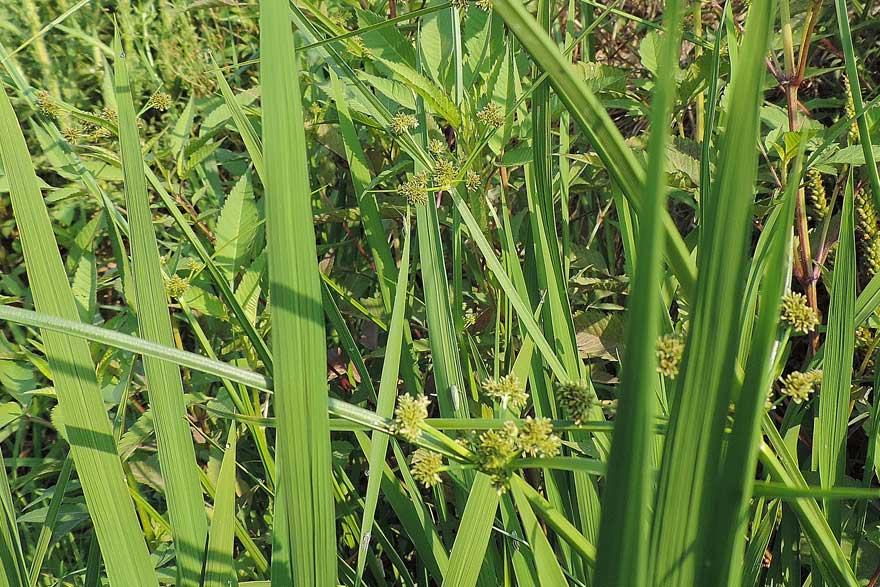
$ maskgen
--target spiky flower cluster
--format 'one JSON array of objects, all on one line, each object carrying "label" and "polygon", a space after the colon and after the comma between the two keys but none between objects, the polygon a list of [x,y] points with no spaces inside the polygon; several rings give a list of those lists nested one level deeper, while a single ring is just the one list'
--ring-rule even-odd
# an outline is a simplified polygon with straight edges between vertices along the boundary
[{"label": "spiky flower cluster", "polygon": [[473,170],[469,170],[466,174],[465,180],[465,184],[466,188],[470,191],[475,192],[479,190],[482,184],[482,179],[480,175]]},{"label": "spiky flower cluster", "polygon": [[36,100],[39,110],[45,115],[53,118],[58,116],[60,112],[60,108],[48,92],[44,90],[41,90],[36,93]]},{"label": "spiky flower cluster", "polygon": [[673,379],[679,374],[679,369],[685,346],[683,338],[675,334],[661,336],[657,341],[655,351],[658,362],[657,371],[669,379]]},{"label": "spiky flower cluster", "polygon": [[558,403],[571,418],[578,425],[588,420],[591,412],[598,399],[588,382],[582,381],[569,381],[557,383],[556,395]]},{"label": "spiky flower cluster", "polygon": [[311,115],[313,124],[317,124],[320,120],[323,113],[323,108],[320,103],[316,101],[311,103],[309,107],[309,111]]},{"label": "spiky flower cluster", "polygon": [[510,410],[518,414],[527,403],[528,397],[524,387],[519,380],[514,374],[509,374],[497,379],[486,379],[482,384],[482,388],[485,394],[491,398],[501,403],[502,407]]},{"label": "spiky flower cluster", "polygon": [[72,145],[77,144],[83,136],[83,128],[79,126],[72,126],[68,127],[64,127],[61,132],[62,135],[67,142]]},{"label": "spiky flower cluster", "polygon": [[824,219],[829,211],[829,205],[827,200],[827,196],[821,173],[813,167],[807,172],[807,184],[809,188],[809,192],[811,204],[811,213],[814,218],[818,220]]},{"label": "spiky flower cluster", "polygon": [[782,297],[780,314],[781,320],[790,326],[795,332],[802,333],[807,333],[815,329],[820,324],[820,318],[814,309],[809,306],[806,296],[802,294],[794,292],[790,292]]},{"label": "spiky flower cluster", "polygon": [[490,102],[477,113],[477,119],[484,125],[496,128],[501,127],[504,123],[505,116],[502,107],[493,102]]},{"label": "spiky flower cluster", "polygon": [[401,135],[417,127],[418,125],[418,120],[414,115],[406,113],[396,113],[391,120],[391,128],[394,134]]},{"label": "spiky flower cluster", "polygon": [[513,421],[506,421],[500,428],[487,431],[480,435],[472,447],[475,454],[478,468],[490,477],[493,485],[500,494],[506,491],[511,472],[510,467],[513,460],[519,456],[528,456],[546,458],[558,456],[562,441],[554,434],[551,422],[547,419],[534,419],[528,417],[521,428]]},{"label": "spiky flower cluster", "polygon": [[445,190],[451,189],[456,177],[456,170],[451,160],[444,158],[440,158],[435,163],[433,175],[434,184],[440,189]]},{"label": "spiky flower cluster", "polygon": [[439,139],[431,139],[429,143],[429,151],[436,156],[446,152],[447,148],[446,143]]},{"label": "spiky flower cluster", "polygon": [[469,5],[469,0],[452,0],[452,5],[456,8],[463,12],[466,11]]},{"label": "spiky flower cluster", "polygon": [[147,103],[147,108],[152,108],[161,111],[166,111],[173,103],[172,97],[168,93],[162,92],[158,92],[152,96]]},{"label": "spiky flower cluster", "polygon": [[873,335],[871,331],[868,327],[862,326],[857,328],[855,334],[855,347],[858,349],[862,349],[869,348],[873,340]]},{"label": "spiky flower cluster", "polygon": [[870,275],[875,274],[880,267],[880,227],[876,209],[872,197],[861,187],[855,192],[854,197],[858,232],[861,236],[861,247],[867,261],[867,268]]},{"label": "spiky flower cluster", "polygon": [[397,407],[395,411],[394,432],[412,443],[417,440],[421,433],[421,426],[427,418],[427,410],[429,403],[429,399],[425,396],[416,397],[409,395],[403,395],[398,398]]},{"label": "spiky flower cluster", "polygon": [[492,9],[492,0],[477,0],[476,5],[481,9],[487,12],[491,11]]},{"label": "spiky flower cluster", "polygon": [[805,373],[797,371],[791,372],[784,378],[783,383],[782,393],[790,397],[794,403],[799,404],[808,399],[815,390],[817,385],[821,383],[822,379],[822,371],[814,369]]},{"label": "spiky flower cluster", "polygon": [[428,178],[426,172],[421,172],[416,174],[409,180],[404,183],[398,188],[397,192],[406,198],[410,205],[425,205],[428,201]]},{"label": "spiky flower cluster", "polygon": [[184,261],[183,266],[187,269],[193,272],[199,271],[204,268],[204,263],[200,260],[193,257],[187,257]]},{"label": "spiky flower cluster", "polygon": [[179,298],[185,294],[190,288],[190,283],[188,279],[179,276],[175,274],[165,280],[164,285],[167,295],[172,298]]},{"label": "spiky flower cluster", "polygon": [[413,454],[411,458],[411,471],[414,478],[426,487],[431,487],[441,483],[440,470],[442,466],[442,455],[433,451],[422,448],[418,448]]},{"label": "spiky flower cluster", "polygon": [[540,418],[534,419],[527,416],[520,430],[518,441],[522,456],[526,457],[549,458],[559,454],[562,440],[554,434],[552,422],[547,418]]},{"label": "spiky flower cluster", "polygon": [[848,135],[848,139],[851,144],[859,143],[859,132],[856,119],[854,120],[856,115],[851,88],[848,76],[844,76],[843,79],[846,97],[845,112],[847,119],[853,119]]}]

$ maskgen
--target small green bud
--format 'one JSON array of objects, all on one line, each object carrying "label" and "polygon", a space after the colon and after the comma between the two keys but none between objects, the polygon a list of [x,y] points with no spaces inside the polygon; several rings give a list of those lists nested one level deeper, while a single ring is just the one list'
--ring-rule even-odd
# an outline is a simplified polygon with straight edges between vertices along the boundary
[{"label": "small green bud", "polygon": [[483,382],[482,387],[485,394],[495,400],[501,403],[502,407],[518,414],[526,404],[529,399],[524,387],[514,374],[509,374],[497,379],[488,379]]},{"label": "small green bud", "polygon": [[442,465],[442,456],[438,453],[422,448],[420,448],[413,453],[411,460],[411,471],[414,478],[426,487],[433,487],[441,482],[439,470]]},{"label": "small green bud", "polygon": [[578,425],[589,420],[592,409],[596,404],[598,398],[588,382],[582,381],[570,381],[563,383],[561,382],[557,384],[556,394],[558,402],[574,421]]},{"label": "small green bud", "polygon": [[818,314],[809,305],[805,295],[794,292],[790,292],[783,296],[781,303],[780,317],[782,321],[788,324],[795,332],[802,333],[807,333],[813,330],[819,325],[820,321]]},{"label": "small green bud", "polygon": [[417,440],[421,433],[421,426],[428,417],[427,409],[429,404],[429,399],[425,396],[416,397],[409,395],[403,395],[398,398],[397,407],[395,411],[395,421],[394,425],[395,433],[409,441],[413,442]]},{"label": "small green bud", "polygon": [[782,393],[790,397],[794,403],[799,404],[808,399],[815,390],[816,386],[822,382],[822,371],[814,369],[804,373],[797,371],[792,372],[787,375],[783,381]]},{"label": "small green bud", "polygon": [[407,113],[398,113],[393,116],[391,120],[391,128],[394,134],[401,135],[417,127],[418,126],[418,122],[415,116]]},{"label": "small green bud", "polygon": [[669,379],[673,379],[678,375],[680,364],[684,350],[684,341],[679,335],[664,335],[659,338],[656,345],[656,354],[658,362],[657,371]]}]

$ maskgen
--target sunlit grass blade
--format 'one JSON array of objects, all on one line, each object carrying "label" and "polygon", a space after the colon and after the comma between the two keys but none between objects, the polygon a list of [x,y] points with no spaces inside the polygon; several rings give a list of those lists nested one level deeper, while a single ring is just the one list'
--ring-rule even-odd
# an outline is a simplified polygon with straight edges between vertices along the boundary
[{"label": "sunlit grass blade", "polygon": [[[99,389],[94,366],[87,347],[72,337],[45,330],[43,339],[60,406],[63,412],[71,450],[104,560],[109,580],[114,587],[154,587],[158,584],[128,490]],[[78,322],[78,313],[63,267],[48,215],[20,127],[4,89],[0,98],[0,155],[9,181],[10,195],[27,266],[31,290],[37,311]]]},{"label": "sunlit grass blade", "polygon": [[479,473],[472,484],[468,498],[456,536],[443,582],[443,587],[474,587],[481,568],[484,561],[499,501],[499,494],[493,486],[489,477]]},{"label": "sunlit grass blade", "polygon": [[715,490],[712,469],[721,453],[724,418],[736,389],[734,370],[740,334],[739,303],[746,279],[747,258],[758,157],[754,147],[757,140],[766,52],[769,42],[774,4],[766,0],[751,3],[743,40],[743,54],[728,91],[731,107],[729,119],[737,122],[727,127],[722,140],[717,173],[700,232],[698,268],[699,275],[677,394],[674,399],[669,430],[665,440],[651,540],[651,568],[649,572],[658,585],[673,587],[696,584],[700,564],[699,543],[705,512],[710,511]]},{"label": "sunlit grass blade", "polygon": [[278,480],[272,566],[272,585],[332,585],[336,584],[335,522],[331,483],[327,482],[331,467],[325,370],[325,333],[313,220],[297,58],[285,0],[261,0],[260,5],[260,35],[266,207],[273,352],[276,359],[274,408],[278,419],[277,444]]},{"label": "sunlit grass blade", "polygon": [[[166,500],[175,541],[178,581],[182,587],[193,587],[199,584],[202,565],[202,554],[207,536],[207,521],[196,469],[196,458],[183,398],[184,391],[179,369],[175,364],[146,357],[143,361],[155,423],[160,465],[165,483]],[[118,110],[120,148],[130,232],[132,265],[135,288],[138,329],[144,339],[173,347],[173,338],[158,247],[154,230],[136,121],[136,114],[132,99],[126,57],[117,38],[114,46],[116,53],[115,70],[115,87]]]},{"label": "sunlit grass blade", "polygon": [[[406,233],[404,240],[393,308],[378,394],[376,413],[389,419],[393,414],[396,397],[400,360],[403,348],[404,328],[409,327],[405,316],[409,274],[410,252],[409,213],[405,221]],[[370,538],[369,534],[373,524],[382,476],[372,473],[368,479],[360,536],[360,545],[358,553],[356,585],[361,584]],[[383,466],[388,446],[389,438],[387,434],[377,432],[372,436],[368,470],[375,473]]]},{"label": "sunlit grass blade", "polygon": [[233,546],[235,522],[236,445],[237,439],[235,425],[231,424],[228,439],[220,469],[214,499],[214,509],[206,552],[204,578],[202,587],[234,587],[238,584],[233,557]]},{"label": "sunlit grass blade", "polygon": [[26,587],[29,583],[18,530],[14,504],[8,480],[5,463],[0,453],[0,572],[0,587]]},{"label": "sunlit grass blade", "polygon": [[[834,264],[828,320],[828,328],[824,348],[823,376],[819,401],[816,437],[816,453],[821,484],[824,489],[837,485],[845,476],[846,452],[846,442],[848,431],[855,337],[854,315],[855,311],[855,286],[856,272],[853,197],[853,176],[851,172],[845,191],[841,220],[840,233]],[[824,508],[830,526],[836,535],[840,535],[842,520],[841,503],[825,501]]]},{"label": "sunlit grass blade", "polygon": [[664,212],[667,193],[665,155],[669,138],[669,120],[675,94],[674,81],[680,55],[682,2],[671,0],[666,5],[664,15],[666,35],[663,39],[652,111],[645,192],[642,196],[640,221],[637,241],[638,261],[635,266],[632,287],[627,306],[627,329],[617,415],[602,506],[603,523],[600,527],[599,548],[595,579],[598,585],[640,585],[646,582],[648,566],[649,511],[652,501],[652,459],[653,433],[651,424],[655,416],[658,381],[656,347],[662,304],[659,285],[663,279],[663,227],[661,221]]},{"label": "sunlit grass blade", "polygon": [[536,517],[530,504],[517,484],[512,484],[511,490],[526,538],[531,546],[536,569],[538,574],[541,586],[566,587],[568,584],[551,545]]}]

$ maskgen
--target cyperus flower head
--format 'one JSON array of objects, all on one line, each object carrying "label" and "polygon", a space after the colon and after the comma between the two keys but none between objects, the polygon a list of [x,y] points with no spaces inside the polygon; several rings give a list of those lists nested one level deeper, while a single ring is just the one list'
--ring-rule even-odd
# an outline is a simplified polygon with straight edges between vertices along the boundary
[{"label": "cyperus flower head", "polygon": [[162,92],[158,92],[149,99],[147,106],[148,108],[152,108],[161,111],[166,111],[173,103],[172,97],[168,93]]},{"label": "cyperus flower head", "polygon": [[36,93],[36,100],[38,107],[43,114],[50,117],[56,117],[59,115],[60,109],[48,92],[44,90],[41,90]]},{"label": "cyperus flower head", "polygon": [[484,125],[496,128],[501,127],[504,123],[505,116],[502,107],[493,102],[490,102],[477,113],[477,119]]},{"label": "cyperus flower head", "polygon": [[469,170],[466,175],[465,180],[465,185],[468,190],[473,192],[478,191],[482,184],[482,180],[479,174],[472,170]]},{"label": "cyperus flower head", "polygon": [[569,381],[558,383],[556,392],[557,400],[567,414],[573,419],[576,424],[580,424],[588,420],[593,407],[596,404],[597,398],[589,383],[584,381]]},{"label": "cyperus flower head", "polygon": [[440,483],[441,481],[439,470],[442,465],[442,456],[438,453],[422,448],[420,448],[413,453],[411,460],[411,471],[414,478],[426,487],[431,487]]},{"label": "cyperus flower head", "polygon": [[815,329],[819,324],[820,320],[818,314],[809,305],[805,295],[793,292],[789,292],[782,298],[780,314],[781,320],[791,326],[794,331],[801,333],[807,333]]},{"label": "cyperus flower head", "polygon": [[791,372],[784,378],[783,383],[782,393],[790,397],[794,403],[799,404],[808,399],[815,390],[816,386],[822,382],[822,371],[814,369],[805,373],[797,371]]},{"label": "cyperus flower head", "polygon": [[451,188],[456,176],[455,168],[453,164],[449,159],[441,158],[435,163],[433,177],[434,184],[441,189],[447,190]]},{"label": "cyperus flower head", "polygon": [[493,399],[501,403],[502,407],[508,409],[517,414],[522,410],[528,400],[528,396],[523,386],[514,374],[509,374],[497,379],[488,379],[483,382],[482,387],[484,393]]},{"label": "cyperus flower head", "polygon": [[429,399],[425,396],[414,397],[410,395],[403,395],[398,398],[397,407],[395,411],[395,419],[394,428],[396,433],[411,442],[415,441],[420,437],[422,423],[427,419],[427,408],[429,404]]},{"label": "cyperus flower head", "polygon": [[407,113],[396,113],[391,120],[391,128],[394,134],[401,135],[418,126],[418,122],[415,116]]},{"label": "cyperus flower head", "polygon": [[523,457],[549,458],[559,455],[561,444],[561,439],[553,433],[553,427],[551,421],[547,418],[540,418],[534,419],[528,416],[521,427],[518,439],[520,450]]},{"label": "cyperus flower head", "polygon": [[656,354],[658,362],[657,371],[669,379],[673,379],[677,376],[684,349],[684,342],[680,336],[676,335],[664,335],[659,338],[656,345]]},{"label": "cyperus flower head", "polygon": [[398,189],[397,192],[405,197],[410,205],[422,205],[428,202],[427,182],[428,182],[427,174],[424,171],[416,174],[409,180],[402,184]]},{"label": "cyperus flower head", "polygon": [[165,280],[164,284],[167,295],[172,298],[179,298],[185,294],[190,288],[190,281],[175,274]]}]

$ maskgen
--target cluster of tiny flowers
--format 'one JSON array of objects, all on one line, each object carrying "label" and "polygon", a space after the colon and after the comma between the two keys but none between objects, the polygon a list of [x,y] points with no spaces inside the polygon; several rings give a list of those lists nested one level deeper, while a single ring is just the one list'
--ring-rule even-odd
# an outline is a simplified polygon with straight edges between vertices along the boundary
[{"label": "cluster of tiny flowers", "polygon": [[391,120],[391,128],[394,134],[401,135],[417,127],[418,123],[417,119],[414,115],[406,113],[396,113]]},{"label": "cluster of tiny flowers", "polygon": [[824,184],[822,180],[821,173],[812,167],[807,173],[810,198],[811,202],[811,210],[813,217],[819,220],[824,219],[829,211],[829,205],[827,200],[827,196]]},{"label": "cluster of tiny flowers", "polygon": [[51,117],[56,117],[60,114],[60,109],[59,107],[48,92],[44,90],[41,90],[36,93],[36,100],[39,110],[45,115]]},{"label": "cluster of tiny flowers", "polygon": [[513,421],[506,421],[500,428],[487,431],[479,436],[473,447],[479,469],[490,477],[493,485],[500,494],[506,491],[511,472],[509,466],[517,456],[529,456],[543,458],[550,458],[559,454],[561,443],[560,438],[554,434],[550,420],[542,418],[536,419],[528,417],[521,428]]},{"label": "cluster of tiny flowers", "polygon": [[405,197],[410,205],[425,205],[428,201],[428,178],[426,172],[421,172],[416,174],[409,180],[404,183],[398,188],[397,192],[401,195]]},{"label": "cluster of tiny flowers", "polygon": [[598,399],[588,382],[582,381],[570,381],[557,383],[556,396],[559,404],[572,419],[578,425],[589,420],[590,414]]},{"label": "cluster of tiny flowers", "polygon": [[452,5],[456,8],[462,11],[466,11],[469,5],[469,0],[452,0]]},{"label": "cluster of tiny flowers", "polygon": [[466,330],[472,327],[476,324],[477,317],[473,311],[468,308],[465,312],[463,320],[463,326]]},{"label": "cluster of tiny flowers", "polygon": [[168,93],[162,92],[158,92],[152,96],[147,103],[147,108],[152,108],[163,112],[170,108],[173,103],[172,97]]},{"label": "cluster of tiny flowers", "polygon": [[455,168],[451,160],[444,158],[439,158],[434,166],[433,179],[435,184],[439,189],[447,190],[451,188],[455,180],[456,176]]},{"label": "cluster of tiny flowers", "polygon": [[670,379],[674,379],[679,374],[679,369],[685,346],[684,341],[681,336],[673,334],[671,335],[664,335],[659,338],[656,345],[656,356],[658,361],[657,372]]},{"label": "cluster of tiny flowers", "polygon": [[411,471],[414,478],[426,487],[431,487],[441,483],[440,472],[442,465],[442,455],[433,451],[422,448],[418,448],[413,454],[411,458]]},{"label": "cluster of tiny flowers", "polygon": [[429,143],[429,151],[435,155],[439,155],[446,152],[447,148],[446,143],[439,139],[431,139]]},{"label": "cluster of tiny flowers", "polygon": [[190,288],[190,281],[175,274],[165,280],[164,285],[167,295],[172,298],[179,298],[185,294]]},{"label": "cluster of tiny flowers", "polygon": [[491,398],[501,403],[502,407],[510,410],[518,414],[527,403],[528,397],[524,387],[514,374],[509,374],[497,379],[487,379],[482,384],[482,388],[485,394]]},{"label": "cluster of tiny flowers", "polygon": [[815,310],[809,306],[806,296],[793,292],[788,292],[782,299],[780,312],[782,321],[789,325],[795,332],[802,333],[807,333],[813,330],[819,325],[820,321],[819,317]]},{"label": "cluster of tiny flowers", "polygon": [[78,126],[73,126],[69,127],[66,127],[62,129],[61,133],[64,138],[69,144],[73,145],[78,143],[83,136],[83,131],[82,127]]},{"label": "cluster of tiny flowers", "polygon": [[808,399],[815,390],[817,385],[821,383],[822,379],[822,371],[814,369],[805,373],[797,371],[792,372],[784,378],[783,383],[782,393],[790,397],[794,403],[799,404]]},{"label": "cluster of tiny flowers", "polygon": [[427,419],[427,410],[429,403],[427,396],[414,397],[410,395],[402,395],[398,400],[397,407],[395,411],[394,432],[412,443],[420,437],[422,423]]},{"label": "cluster of tiny flowers", "polygon": [[553,433],[553,427],[551,421],[547,418],[540,418],[534,419],[528,416],[523,423],[519,436],[519,444],[522,456],[526,457],[549,458],[559,455],[561,444],[561,439]]},{"label": "cluster of tiny flowers", "polygon": [[185,268],[193,272],[200,271],[204,267],[204,263],[198,259],[191,257],[187,257],[184,262],[183,265]]},{"label": "cluster of tiny flowers", "polygon": [[857,228],[862,240],[862,249],[867,259],[868,265],[868,274],[874,275],[880,267],[880,227],[875,206],[871,196],[861,187],[854,195],[857,223]]},{"label": "cluster of tiny flowers", "polygon": [[848,137],[850,143],[854,144],[859,142],[859,132],[856,119],[854,121],[856,114],[852,95],[851,86],[848,77],[845,75],[843,79],[846,97],[845,112],[847,119],[853,119],[849,132]]},{"label": "cluster of tiny flowers", "polygon": [[466,188],[470,191],[475,192],[479,190],[482,184],[482,179],[480,175],[473,170],[469,170],[466,174],[465,180],[465,184]]},{"label": "cluster of tiny flowers", "polygon": [[501,127],[504,123],[505,116],[502,107],[493,102],[490,102],[477,113],[477,120],[484,125],[495,128]]},{"label": "cluster of tiny flowers", "polygon": [[487,12],[491,10],[492,8],[492,0],[477,0],[476,5],[481,9]]}]

